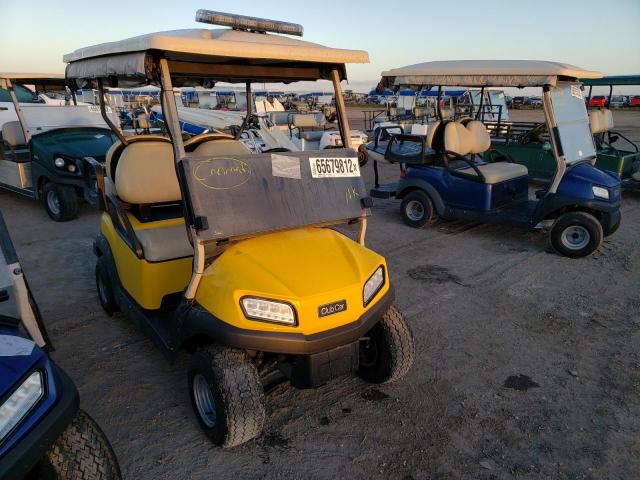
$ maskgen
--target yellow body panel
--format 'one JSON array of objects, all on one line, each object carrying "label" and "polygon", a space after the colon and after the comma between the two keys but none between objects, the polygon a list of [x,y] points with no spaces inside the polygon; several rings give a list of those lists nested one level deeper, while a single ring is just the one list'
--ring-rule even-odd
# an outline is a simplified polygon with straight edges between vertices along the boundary
[{"label": "yellow body panel", "polygon": [[[106,238],[111,248],[120,281],[123,287],[136,302],[146,309],[159,309],[164,295],[183,291],[190,281],[192,270],[192,258],[182,258],[174,260],[153,263],[137,257],[116,231],[108,214],[103,213],[101,220],[101,232]],[[128,215],[134,230],[179,224],[184,222],[183,218],[144,223],[140,223],[134,216]]]},{"label": "yellow body panel", "polygon": [[[384,258],[332,229],[311,227],[267,234],[241,241],[230,247],[207,268],[200,283],[196,296],[197,302],[219,319],[236,327],[248,330],[311,334],[326,331],[355,321],[367,310],[373,307],[389,288],[388,272]],[[254,296],[285,301],[293,305],[297,314],[298,326],[289,326],[247,319],[240,306],[240,299],[244,296]],[[363,304],[363,288],[366,281],[381,264],[385,270],[385,284],[366,308]],[[318,316],[319,306],[346,299],[347,307],[346,311],[323,317]]]}]

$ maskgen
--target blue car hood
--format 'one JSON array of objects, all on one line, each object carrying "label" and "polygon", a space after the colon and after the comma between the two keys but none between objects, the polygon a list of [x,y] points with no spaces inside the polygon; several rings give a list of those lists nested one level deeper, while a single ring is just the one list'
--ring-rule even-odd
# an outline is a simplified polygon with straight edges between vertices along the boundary
[{"label": "blue car hood", "polygon": [[16,383],[29,371],[33,369],[34,365],[46,355],[33,341],[21,335],[17,329],[0,327],[0,397],[4,396],[6,393],[14,388]]},{"label": "blue car hood", "polygon": [[604,186],[610,188],[614,188],[620,185],[620,179],[615,173],[603,171],[589,164],[583,163],[574,166],[570,168],[566,175],[569,175],[577,179],[597,185]]}]

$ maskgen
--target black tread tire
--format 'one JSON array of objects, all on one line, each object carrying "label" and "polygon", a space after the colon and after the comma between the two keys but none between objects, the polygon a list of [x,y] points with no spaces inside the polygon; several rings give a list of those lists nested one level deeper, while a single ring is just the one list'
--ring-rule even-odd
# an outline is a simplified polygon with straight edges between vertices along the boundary
[{"label": "black tread tire", "polygon": [[[405,195],[400,206],[400,212],[405,224],[414,228],[421,228],[425,226],[433,224],[437,218],[437,215],[432,201],[428,194],[421,190],[414,190]],[[424,211],[423,217],[419,220],[412,220],[407,214],[406,210],[407,206],[411,201],[417,201],[421,203]]]},{"label": "black tread tire", "polygon": [[377,351],[377,358],[371,366],[359,366],[358,375],[364,380],[373,383],[390,383],[398,380],[405,376],[413,365],[415,356],[415,348],[413,334],[401,311],[393,303],[384,314],[382,319],[367,334],[375,344]]},{"label": "black tread tire", "polygon": [[621,224],[622,219],[622,215],[621,212],[617,223],[613,225],[608,229],[605,230],[603,227],[603,235],[605,238],[610,236],[614,234],[619,228]]},{"label": "black tread tire", "polygon": [[72,422],[56,441],[39,466],[45,471],[53,473],[54,478],[61,480],[122,480],[122,475],[115,454],[105,435],[97,424],[86,412],[79,410]]},{"label": "black tread tire", "polygon": [[[96,288],[99,301],[103,309],[108,316],[111,316],[120,310],[116,301],[113,284],[107,267],[107,259],[103,256],[98,258],[95,269],[96,283]],[[101,283],[102,285],[102,293],[101,290]]]},{"label": "black tread tire", "polygon": [[[77,217],[79,210],[79,199],[73,187],[59,184],[53,182],[49,182],[44,185],[42,192],[42,199],[46,212],[52,220],[59,222],[69,221]],[[57,196],[60,207],[60,211],[56,213],[52,212],[48,206],[47,197],[50,192],[52,192]]]},{"label": "black tread tire", "polygon": [[[266,416],[264,390],[256,368],[243,350],[213,344],[202,347],[192,355],[188,371],[188,381],[191,400],[198,421],[206,434],[213,443],[224,448],[229,448],[240,445],[260,436],[263,432]],[[216,422],[213,427],[206,426],[199,414],[194,396],[193,380],[197,373],[203,375],[209,384],[215,402]]]},{"label": "black tread tire", "polygon": [[358,159],[359,167],[362,167],[366,165],[368,161],[368,153],[366,148],[364,145],[360,145],[357,152],[358,156]]},{"label": "black tread tire", "polygon": [[[555,222],[549,233],[550,241],[555,251],[563,255],[572,258],[579,258],[584,257],[594,252],[601,244],[604,236],[602,226],[598,220],[592,215],[586,212],[575,211],[562,214]],[[578,225],[583,227],[590,233],[590,239],[587,245],[580,249],[571,249],[562,244],[561,238],[564,230],[573,225]]]}]

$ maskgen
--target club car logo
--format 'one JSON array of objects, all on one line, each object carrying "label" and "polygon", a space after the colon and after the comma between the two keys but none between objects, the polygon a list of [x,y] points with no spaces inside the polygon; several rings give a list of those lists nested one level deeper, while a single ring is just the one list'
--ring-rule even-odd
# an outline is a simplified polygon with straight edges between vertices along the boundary
[{"label": "club car logo", "polygon": [[320,318],[345,311],[347,309],[347,305],[346,300],[342,300],[332,303],[323,305],[318,308],[318,315]]},{"label": "club car logo", "polygon": [[219,158],[203,160],[197,163],[193,168],[193,176],[202,185],[210,189],[223,190],[235,188],[245,184],[249,179],[251,175],[251,167],[245,162],[235,158]]}]

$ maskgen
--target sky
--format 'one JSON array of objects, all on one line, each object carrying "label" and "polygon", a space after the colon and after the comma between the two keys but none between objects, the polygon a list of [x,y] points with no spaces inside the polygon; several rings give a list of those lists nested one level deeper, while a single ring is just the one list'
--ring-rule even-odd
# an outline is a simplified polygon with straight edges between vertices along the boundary
[{"label": "sky", "polygon": [[78,48],[152,32],[185,28],[207,28],[194,21],[196,10],[200,8],[300,23],[305,29],[304,39],[333,47],[367,50],[370,57],[370,64],[348,66],[349,88],[359,92],[367,91],[378,82],[381,71],[424,61],[474,59],[528,59],[560,61],[609,74],[640,74],[640,0],[588,0],[574,1],[552,0],[460,0],[456,1],[408,0],[397,2],[370,0],[325,0],[313,3],[296,0],[249,0],[237,1],[173,0],[111,0],[107,2],[56,2],[53,6],[50,0],[0,0],[0,71],[63,72],[62,55]]}]

